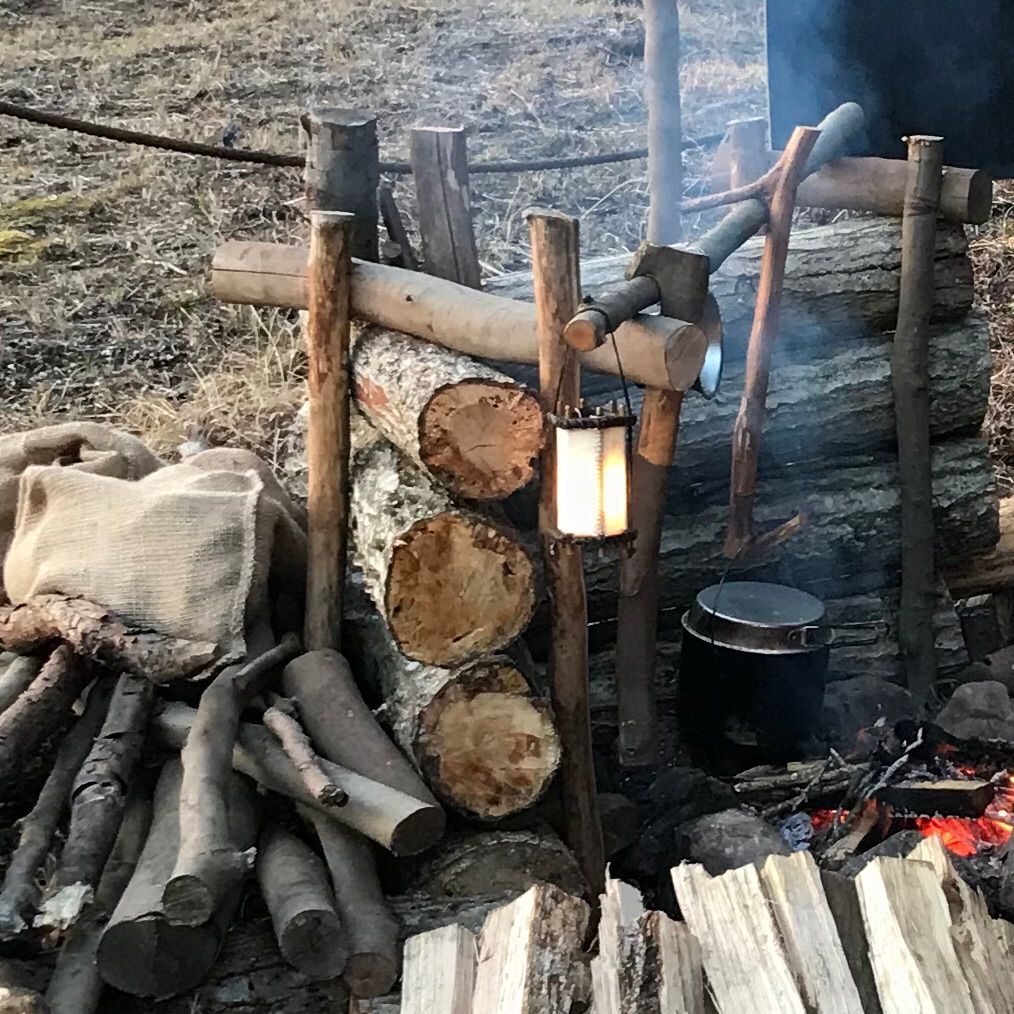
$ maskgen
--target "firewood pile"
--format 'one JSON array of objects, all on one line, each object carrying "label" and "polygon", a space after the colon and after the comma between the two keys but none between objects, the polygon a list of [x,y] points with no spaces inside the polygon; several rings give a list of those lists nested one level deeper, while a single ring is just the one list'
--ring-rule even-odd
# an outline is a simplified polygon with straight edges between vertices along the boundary
[{"label": "firewood pile", "polygon": [[[960,880],[938,838],[927,838],[903,857],[877,857],[852,877],[820,872],[808,852],[780,855],[712,877],[701,865],[683,864],[670,871],[681,919],[646,909],[639,891],[622,881],[610,879],[602,896],[596,955],[589,960],[582,945],[591,913],[586,903],[551,886],[536,886],[515,902],[489,913],[477,934],[458,924],[410,937],[405,947],[403,1012],[565,1014],[588,1002],[597,1014],[736,1014],[742,1010],[762,1014],[813,1011],[841,1014],[910,1014],[914,1011],[994,1013],[1014,1011],[1008,980],[1014,953],[1014,925],[990,917],[982,897]],[[365,1009],[382,1014],[399,1008],[375,1003]]]}]

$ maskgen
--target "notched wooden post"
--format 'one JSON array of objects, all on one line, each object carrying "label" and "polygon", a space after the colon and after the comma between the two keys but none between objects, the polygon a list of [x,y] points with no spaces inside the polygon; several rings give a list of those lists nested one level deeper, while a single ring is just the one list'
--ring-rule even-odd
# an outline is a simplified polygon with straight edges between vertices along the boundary
[{"label": "notched wooden post", "polygon": [[375,117],[358,110],[323,108],[304,113],[301,123],[307,135],[307,153],[305,175],[307,205],[310,210],[347,212],[354,216],[350,239],[351,256],[374,262],[379,260],[377,191],[379,184],[379,154]]},{"label": "notched wooden post", "polygon": [[417,195],[419,222],[427,273],[474,288],[480,288],[481,278],[472,220],[465,130],[457,127],[430,127],[411,130],[410,158]]}]

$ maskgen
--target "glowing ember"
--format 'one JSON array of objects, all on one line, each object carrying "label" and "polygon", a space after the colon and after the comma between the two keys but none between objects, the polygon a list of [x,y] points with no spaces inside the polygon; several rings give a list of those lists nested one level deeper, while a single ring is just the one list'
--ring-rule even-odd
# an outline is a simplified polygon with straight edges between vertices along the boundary
[{"label": "glowing ember", "polygon": [[[810,813],[811,822],[814,833],[822,831],[830,827],[835,819],[835,815],[839,812],[835,809],[820,809]],[[839,822],[843,824],[849,814],[849,811],[842,811]]]},{"label": "glowing ember", "polygon": [[921,818],[916,821],[916,828],[926,837],[937,836],[950,851],[958,855],[967,857],[977,854],[981,848],[1006,845],[1014,829],[1014,777],[1008,776],[1007,784],[999,786],[993,801],[982,817],[978,819],[941,817]]}]

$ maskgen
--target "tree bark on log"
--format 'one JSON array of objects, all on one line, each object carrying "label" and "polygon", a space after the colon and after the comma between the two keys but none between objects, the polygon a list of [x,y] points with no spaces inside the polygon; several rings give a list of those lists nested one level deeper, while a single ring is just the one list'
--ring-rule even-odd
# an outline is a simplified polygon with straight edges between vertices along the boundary
[{"label": "tree bark on log", "polygon": [[400,457],[391,445],[374,434],[367,434],[355,450],[351,504],[355,561],[364,573],[367,590],[385,618],[398,645],[408,657],[434,665],[451,665],[494,651],[513,640],[528,623],[535,605],[533,560],[505,527],[458,507],[443,489]]},{"label": "tree bark on log", "polygon": [[32,810],[19,823],[20,835],[18,845],[10,859],[0,895],[0,936],[14,936],[29,928],[39,892],[35,882],[35,875],[49,850],[54,833],[67,807],[73,784],[104,722],[113,688],[112,679],[100,679],[91,688],[84,712],[63,739],[53,767]]},{"label": "tree bark on log", "polygon": [[[787,260],[780,323],[780,345],[810,348],[853,341],[856,337],[895,329],[899,304],[902,241],[900,220],[884,218],[861,218],[800,230],[794,236]],[[713,275],[711,291],[718,301],[729,356],[741,355],[751,326],[764,237],[747,240]],[[963,227],[940,224],[936,245],[932,321],[954,321],[966,315],[973,305],[973,272]],[[582,284],[585,291],[603,290],[620,282],[630,261],[629,253],[582,262]],[[516,300],[532,300],[531,272],[519,272],[488,280],[487,291]]]},{"label": "tree bark on log", "polygon": [[[284,690],[299,703],[303,724],[320,756],[436,808],[437,802],[417,773],[380,726],[373,712],[363,701],[348,663],[337,651],[306,652],[288,664],[283,673]],[[343,722],[337,722],[334,716],[343,716]],[[353,624],[351,632],[358,632]]]},{"label": "tree bark on log", "polygon": [[357,405],[384,437],[419,466],[459,496],[481,500],[499,500],[530,482],[543,440],[542,416],[536,396],[502,373],[459,354],[390,331],[369,327],[360,329],[353,346],[352,365]]},{"label": "tree bark on log", "polygon": [[18,768],[33,748],[56,730],[68,716],[71,707],[86,685],[90,677],[87,666],[75,657],[69,647],[60,644],[41,668],[38,675],[12,706],[0,715],[0,784],[4,784]]},{"label": "tree bark on log", "polygon": [[361,677],[379,688],[384,700],[381,716],[398,745],[413,762],[437,797],[467,816],[480,819],[496,819],[524,810],[542,798],[560,764],[561,746],[548,705],[534,693],[527,679],[508,656],[489,656],[452,668],[441,668],[409,660],[398,650],[379,615],[357,613],[355,626]]},{"label": "tree bark on log", "polygon": [[[885,333],[816,358],[800,349],[775,355],[768,398],[760,466],[760,475],[788,464],[821,468],[852,455],[895,447],[895,416],[890,364],[893,336]],[[929,351],[930,428],[934,441],[979,432],[988,403],[991,368],[988,324],[982,314],[974,313],[961,322],[936,325],[931,329]],[[743,383],[743,363],[735,358],[725,364],[721,389],[714,400],[687,399],[681,417],[680,449],[671,481],[681,484],[720,481],[727,473],[730,457],[728,437]]]},{"label": "tree bark on log", "polygon": [[45,995],[52,1014],[92,1014],[97,1008],[105,985],[99,973],[97,955],[101,933],[132,877],[147,837],[151,821],[151,802],[135,793],[127,806],[115,843],[104,867],[95,895],[94,903],[66,935]]},{"label": "tree bark on log", "polygon": [[[353,267],[352,307],[356,318],[473,356],[497,359],[509,350],[511,361],[535,364],[539,358],[534,308],[414,272],[355,261]],[[216,252],[211,283],[216,296],[224,302],[305,308],[307,303],[307,248],[266,243],[233,242],[225,244]],[[645,314],[616,327],[616,339],[624,372],[629,381],[667,389],[688,391],[698,376],[708,343],[705,333],[693,324]],[[588,369],[618,376],[616,357],[611,344],[580,355],[582,364]]]},{"label": "tree bark on log", "polygon": [[214,644],[171,638],[149,631],[132,630],[112,613],[87,600],[56,595],[38,595],[24,603],[0,608],[0,645],[10,651],[31,652],[61,641],[70,646],[76,654],[96,662],[117,673],[126,672],[160,683],[187,678],[210,665],[215,659],[217,648]]},{"label": "tree bark on log", "polygon": [[261,835],[256,864],[256,870],[262,896],[271,914],[275,936],[280,951],[288,962],[312,980],[333,979],[342,973],[348,959],[346,935],[335,907],[334,897],[324,864],[305,843],[277,825],[268,824]]},{"label": "tree bark on log", "polygon": [[[758,523],[771,527],[801,510],[808,524],[783,547],[779,559],[737,573],[754,579],[782,581],[805,589],[822,598],[843,597],[895,586],[901,562],[900,500],[897,460],[865,460],[822,473],[770,473],[758,482]],[[978,437],[939,444],[933,447],[933,484],[939,563],[943,565],[995,546],[999,535],[993,472],[984,442]],[[725,524],[724,489],[718,486],[684,490],[671,484],[660,555],[661,607],[675,613],[688,607],[697,591],[720,580],[728,567],[721,550]],[[586,569],[591,619],[607,619],[615,615],[615,578],[611,566],[591,559]]]},{"label": "tree bark on log", "polygon": [[[325,816],[355,829],[397,855],[413,855],[430,847],[444,834],[445,820],[443,811],[434,804],[423,802],[350,770],[322,760],[322,769],[348,793],[349,801],[343,808],[323,805],[307,791],[293,765],[269,731],[260,725],[241,723],[232,752],[232,765],[235,770],[247,775],[266,788],[322,812]],[[163,708],[154,720],[153,727],[164,745],[181,750],[187,740],[196,712],[183,704],[172,704]]]},{"label": "tree bark on log", "polygon": [[[195,988],[211,970],[240,898],[239,886],[226,898],[208,922],[193,926],[173,925],[165,920],[162,904],[163,890],[176,865],[180,839],[180,789],[183,767],[175,758],[164,766],[155,792],[151,829],[134,872],[100,939],[97,958],[100,973],[107,983],[124,992],[147,997],[161,997],[179,994]],[[229,789],[229,822],[236,849],[251,849],[256,839],[258,818],[253,791],[242,778],[233,775]]]},{"label": "tree bark on log", "polygon": [[410,879],[409,892],[419,895],[424,894],[438,899],[474,897],[483,894],[519,896],[536,883],[551,883],[570,895],[581,896],[587,891],[587,884],[574,855],[557,836],[548,831],[542,833],[528,830],[472,832],[462,833],[448,839],[424,859]]},{"label": "tree bark on log", "polygon": [[120,828],[135,767],[140,755],[154,698],[154,685],[142,677],[125,674],[119,678],[100,732],[74,781],[71,793],[71,818],[66,844],[35,923],[36,927],[63,930],[74,924],[91,900]]},{"label": "tree bark on log", "polygon": [[319,837],[334,886],[336,907],[348,939],[348,959],[342,977],[354,995],[362,997],[380,996],[389,991],[397,980],[400,968],[399,924],[389,909],[381,889],[369,843],[361,835],[325,819],[318,813],[301,808],[301,812],[313,825]]},{"label": "tree bark on log", "polygon": [[38,657],[29,655],[16,655],[11,660],[0,677],[0,715],[12,705],[38,675],[44,660]]},{"label": "tree bark on log", "polygon": [[892,358],[892,384],[894,393],[901,501],[902,593],[899,620],[899,637],[905,664],[907,685],[919,702],[927,705],[937,679],[932,627],[935,568],[935,541],[930,450],[930,420],[928,386],[929,324],[934,297],[934,255],[942,179],[943,145],[941,138],[909,137],[909,179],[906,192],[899,311]]}]

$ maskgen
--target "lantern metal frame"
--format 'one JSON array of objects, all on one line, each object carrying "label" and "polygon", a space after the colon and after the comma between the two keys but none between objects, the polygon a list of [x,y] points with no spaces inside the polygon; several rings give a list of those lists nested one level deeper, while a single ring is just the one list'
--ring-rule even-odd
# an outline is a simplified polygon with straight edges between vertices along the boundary
[{"label": "lantern metal frame", "polygon": [[561,531],[557,526],[559,505],[553,502],[558,514],[548,534],[554,542],[602,547],[613,545],[632,547],[638,533],[629,525],[632,505],[631,477],[633,452],[633,431],[638,417],[628,408],[620,409],[615,403],[608,409],[600,405],[588,413],[583,400],[577,408],[567,407],[560,413],[547,413],[546,417],[554,431],[559,430],[599,430],[624,427],[626,431],[625,442],[625,457],[627,516],[628,527],[622,532],[611,535],[579,535]]}]

